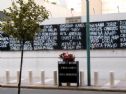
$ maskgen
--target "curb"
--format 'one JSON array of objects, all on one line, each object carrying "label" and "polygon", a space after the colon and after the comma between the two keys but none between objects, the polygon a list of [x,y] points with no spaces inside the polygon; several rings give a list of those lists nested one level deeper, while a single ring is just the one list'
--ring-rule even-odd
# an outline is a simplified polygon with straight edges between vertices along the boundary
[{"label": "curb", "polygon": [[[124,89],[119,88],[115,88],[113,87],[114,88],[110,88],[108,87],[109,88],[100,87],[86,86],[82,87],[78,87],[70,86],[72,87],[64,86],[59,86],[61,87],[57,86],[51,86],[45,85],[47,86],[43,85],[22,85],[21,88],[34,89],[47,89],[60,90],[75,90],[80,91],[78,90],[85,91],[98,91],[111,92],[126,92],[126,91],[125,87]],[[4,85],[0,85],[1,88],[16,88],[19,86],[15,85],[10,85],[2,84]]]}]

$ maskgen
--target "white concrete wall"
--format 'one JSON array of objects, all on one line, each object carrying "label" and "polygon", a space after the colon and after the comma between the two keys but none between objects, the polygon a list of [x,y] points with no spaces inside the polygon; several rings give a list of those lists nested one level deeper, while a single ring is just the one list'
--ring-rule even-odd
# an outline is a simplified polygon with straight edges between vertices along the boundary
[{"label": "white concrete wall", "polygon": [[[90,16],[90,22],[94,22],[105,21],[118,20],[126,20],[126,13],[121,13],[117,14],[113,13],[114,14],[110,14],[98,15]],[[43,21],[45,22],[40,23],[41,25],[54,24],[62,24],[66,23],[66,22],[64,17],[59,17],[61,18],[51,18],[47,20]],[[86,16],[82,16],[81,18],[81,22],[86,22]]]},{"label": "white concrete wall", "polygon": [[[41,70],[45,70],[46,77],[53,77],[52,74],[54,70],[58,70],[58,61],[60,61],[59,56],[62,52],[66,52],[74,54],[76,58],[74,59],[77,61],[79,61],[79,70],[83,70],[86,72],[87,67],[86,50],[73,50],[69,51],[63,50],[53,50],[51,51],[45,50],[43,51],[26,51],[24,52],[23,69],[23,78],[26,77],[27,77],[27,72],[28,70],[32,70],[35,72],[33,73],[36,77],[38,75]],[[124,79],[124,75],[126,71],[125,72],[126,65],[125,60],[126,62],[126,50],[113,49],[109,50],[111,49],[107,50],[91,50],[91,72],[96,71],[98,71],[100,74],[100,78],[103,79],[107,79],[108,77],[108,72],[111,71],[115,71],[116,73],[117,78]],[[21,53],[20,51],[11,51],[7,52],[3,51],[0,51],[0,73],[1,73],[0,77],[3,76],[4,76],[4,72],[7,70],[10,70],[13,75],[18,70],[19,70],[20,63],[20,59]]]},{"label": "white concrete wall", "polygon": [[[24,72],[23,72],[26,76],[26,73],[25,73],[28,69],[32,69],[36,71],[39,70],[43,69],[47,70],[47,73],[50,73],[51,71],[52,70],[57,69],[57,63],[60,59],[58,58],[61,53],[64,52],[69,52],[75,55],[77,60],[80,62],[80,70],[82,69],[86,70],[86,50],[69,50],[71,51],[65,50],[44,50],[42,51],[25,51],[24,58],[24,64],[23,68]],[[122,77],[122,74],[123,76],[126,66],[126,62],[125,64],[126,58],[126,49],[108,49],[92,50],[91,48],[91,62],[92,70],[97,70],[102,72],[105,74],[101,74],[101,77],[107,77],[107,72],[112,70],[118,72],[118,77]],[[19,69],[20,61],[20,51],[0,51],[0,67],[1,71],[8,69],[12,70],[13,72]],[[125,20],[126,14],[108,14],[110,15],[95,16],[91,16],[91,22],[98,21],[102,21],[119,20]],[[65,18],[55,18],[47,20],[40,24],[46,25],[49,24],[61,24],[65,23]],[[86,18],[84,17],[82,17],[82,22],[85,22],[86,20]],[[104,67],[103,65],[104,63]],[[122,73],[123,70],[123,74]],[[50,76],[49,74],[48,76]]]}]

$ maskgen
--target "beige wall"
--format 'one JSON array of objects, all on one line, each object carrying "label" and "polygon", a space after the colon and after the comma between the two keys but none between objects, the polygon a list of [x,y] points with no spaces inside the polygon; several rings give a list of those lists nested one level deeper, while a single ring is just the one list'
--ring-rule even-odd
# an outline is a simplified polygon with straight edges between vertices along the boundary
[{"label": "beige wall", "polygon": [[64,17],[69,17],[81,15],[76,12],[74,11],[70,12],[72,11],[64,6],[62,6],[58,4],[53,4],[50,2],[46,2],[43,0],[35,0],[36,3],[40,5],[42,5],[48,10],[50,14],[50,18]]},{"label": "beige wall", "polygon": [[63,17],[67,17],[78,16],[78,13],[74,11],[71,12],[71,10],[63,6],[57,5],[56,5],[49,3],[46,2],[42,4],[44,5],[42,6],[46,7],[47,10],[50,11],[50,18]]},{"label": "beige wall", "polygon": [[[89,1],[90,5],[90,15],[101,15],[102,13],[102,4],[101,0],[89,0],[90,2]],[[85,16],[86,14],[86,0],[81,0],[81,10],[82,16]]]},{"label": "beige wall", "polygon": [[103,6],[102,5],[103,8],[102,9],[104,14],[111,13],[126,13],[126,0],[102,0]]}]

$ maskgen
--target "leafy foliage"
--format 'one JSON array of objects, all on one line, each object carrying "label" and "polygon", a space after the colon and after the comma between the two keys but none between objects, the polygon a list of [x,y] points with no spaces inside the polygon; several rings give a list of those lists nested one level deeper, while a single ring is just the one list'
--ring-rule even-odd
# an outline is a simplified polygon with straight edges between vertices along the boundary
[{"label": "leafy foliage", "polygon": [[28,1],[26,4],[23,0],[19,0],[14,2],[12,2],[12,7],[10,7],[7,9],[3,11],[6,16],[6,18],[5,18],[3,23],[2,24],[2,29],[6,34],[11,35],[21,41],[23,40],[24,41],[30,41],[34,39],[35,33],[39,31],[39,20],[44,21],[46,19],[48,19],[49,14],[47,10],[46,11],[45,7],[37,5],[36,4],[34,1],[35,0],[28,0]]}]

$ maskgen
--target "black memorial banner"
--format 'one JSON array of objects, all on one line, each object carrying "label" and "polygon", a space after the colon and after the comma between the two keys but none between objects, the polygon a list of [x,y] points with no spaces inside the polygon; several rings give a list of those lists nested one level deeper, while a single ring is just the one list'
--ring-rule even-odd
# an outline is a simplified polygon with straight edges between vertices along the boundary
[{"label": "black memorial banner", "polygon": [[90,28],[90,36],[91,44],[91,48],[98,49],[98,48],[102,49],[111,48],[119,48],[120,46],[120,35],[119,26],[119,22],[117,21],[109,21],[107,22],[95,22],[91,23]]},{"label": "black memorial banner", "polygon": [[10,50],[9,41],[9,36],[4,33],[1,31],[0,32],[0,50]]},{"label": "black memorial banner", "polygon": [[76,23],[72,24],[60,24],[59,26],[59,30],[60,36],[59,34],[60,38],[59,36],[60,45],[60,49],[66,49],[64,50],[69,49],[71,50],[76,49],[85,49],[86,47],[86,34],[85,29],[86,31],[85,24],[83,23]]},{"label": "black memorial banner", "polygon": [[34,49],[37,50],[45,49],[48,50],[58,49],[59,45],[58,46],[59,42],[58,44],[59,39],[58,41],[59,32],[58,29],[58,25],[43,25],[45,26],[40,26],[41,28],[41,32],[40,32],[37,34],[36,35],[34,42]]},{"label": "black memorial banner", "polygon": [[[35,39],[32,41],[28,41],[25,43],[24,50],[63,50],[73,50],[86,49],[86,23],[69,23],[65,24],[46,25],[41,25],[41,30],[38,34],[37,32]],[[91,45],[91,49],[115,49],[126,48],[126,20],[122,20],[118,21],[110,21],[92,22],[90,24],[90,35]],[[20,50],[20,41],[19,41],[11,36],[8,36],[1,31],[0,34],[0,50]]]},{"label": "black memorial banner", "polygon": [[119,26],[120,36],[119,34],[120,38],[120,43],[119,41],[120,45],[120,48],[126,48],[126,20],[121,20],[123,21],[119,21]]}]

